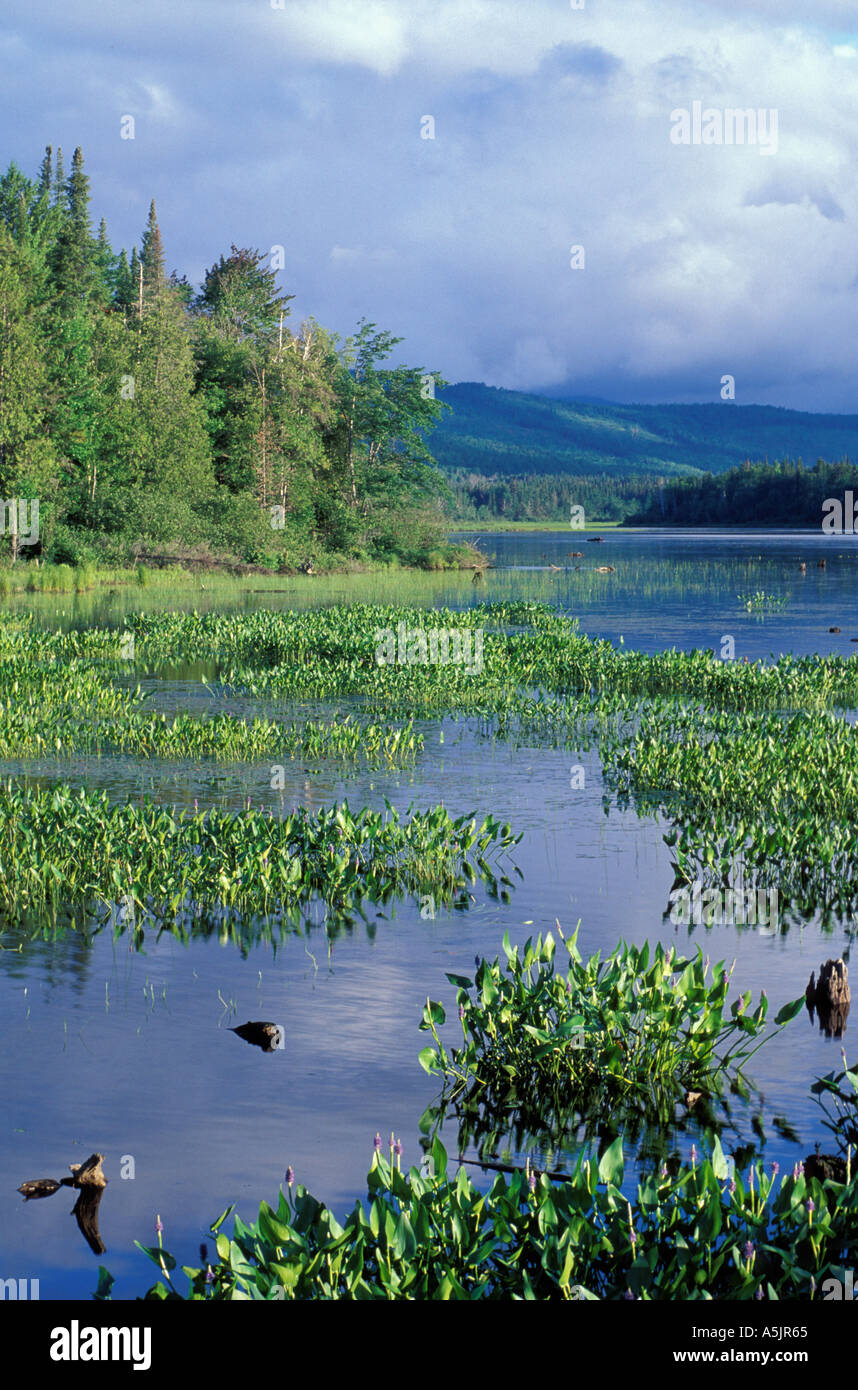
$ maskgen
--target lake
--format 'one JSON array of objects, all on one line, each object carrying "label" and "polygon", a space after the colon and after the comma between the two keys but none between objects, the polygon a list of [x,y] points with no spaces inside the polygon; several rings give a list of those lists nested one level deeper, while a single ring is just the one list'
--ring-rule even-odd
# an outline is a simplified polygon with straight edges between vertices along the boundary
[{"label": "lake", "polygon": [[[810,974],[828,957],[849,957],[853,923],[808,921],[771,937],[748,927],[676,928],[666,915],[673,878],[663,819],[605,807],[598,753],[533,740],[486,740],[473,720],[445,718],[418,721],[426,745],[409,771],[351,772],[284,757],[285,787],[272,791],[269,763],[235,765],[104,756],[0,761],[0,773],[107,789],[118,800],[148,795],[172,805],[294,807],[318,808],[347,797],[351,806],[447,807],[453,815],[492,812],[525,836],[512,857],[522,874],[508,904],[491,900],[478,884],[470,912],[422,916],[419,902],[403,902],[352,927],[326,933],[323,915],[276,949],[262,943],[243,954],[214,936],[182,944],[166,931],[132,952],[127,937],[69,932],[34,942],[11,930],[0,934],[0,1085],[3,1097],[0,1198],[4,1254],[0,1277],[39,1278],[41,1298],[89,1298],[102,1262],[116,1275],[114,1298],[134,1298],[153,1282],[154,1270],[132,1243],[153,1241],[156,1214],[178,1263],[195,1263],[209,1224],[232,1202],[251,1220],[261,1199],[274,1200],[287,1167],[339,1215],[363,1195],[375,1131],[402,1137],[405,1166],[421,1159],[420,1118],[439,1090],[416,1061],[427,1036],[417,1029],[427,995],[454,1007],[455,993],[444,972],[471,974],[475,954],[498,955],[504,931],[514,941],[579,922],[582,953],[609,952],[619,940],[672,942],[736,963],[735,981],[769,996],[773,1009],[803,993]],[[122,625],[130,612],[161,607],[300,607],[369,600],[460,606],[511,598],[541,599],[580,619],[583,632],[642,650],[713,648],[731,636],[737,660],[813,652],[858,655],[858,538],[799,532],[605,532],[486,535],[480,543],[495,563],[480,586],[458,573],[415,575],[404,572],[281,580],[275,592],[222,595],[200,589],[162,599],[133,588],[110,595],[22,597],[6,603],[50,625]],[[841,1041],[825,1038],[803,1012],[751,1065],[761,1096],[735,1111],[735,1144],[748,1142],[755,1110],[763,1119],[765,1159],[790,1166],[827,1135],[808,1090],[815,1077],[840,1065]],[[203,684],[217,674],[207,652],[194,664],[138,674],[157,707],[323,716],[334,707],[224,697]],[[60,1176],[95,1150],[104,1154],[108,1183],[99,1214],[106,1254],[93,1254],[70,1217],[71,1192],[25,1204],[16,1189],[23,1180]],[[250,1019],[271,1019],[284,1028],[285,1046],[268,1054],[246,1044],[229,1029]],[[448,1119],[441,1134],[455,1154],[456,1124]],[[498,1159],[518,1162],[525,1153],[509,1142]],[[671,1141],[683,1153],[695,1137],[689,1129]],[[562,1168],[570,1154],[538,1154]]]}]

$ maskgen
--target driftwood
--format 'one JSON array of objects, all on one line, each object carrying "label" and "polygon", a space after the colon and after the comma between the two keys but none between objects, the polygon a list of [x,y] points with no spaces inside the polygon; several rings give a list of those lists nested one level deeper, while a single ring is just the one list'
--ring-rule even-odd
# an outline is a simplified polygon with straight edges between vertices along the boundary
[{"label": "driftwood", "polygon": [[98,1210],[107,1180],[102,1170],[103,1154],[94,1153],[81,1164],[68,1165],[72,1176],[60,1180],[42,1179],[24,1182],[17,1190],[24,1195],[25,1200],[52,1195],[62,1187],[78,1188],[79,1194],[72,1213],[76,1218],[79,1229],[93,1252],[98,1255],[105,1253],[106,1247],[101,1237],[98,1224]]},{"label": "driftwood", "polygon": [[820,1030],[829,1038],[840,1038],[844,1033],[849,1012],[851,995],[848,980],[848,970],[842,958],[835,960],[830,959],[821,966],[818,981],[812,971],[806,992],[806,1003],[811,1019],[815,1009],[819,1019]]}]

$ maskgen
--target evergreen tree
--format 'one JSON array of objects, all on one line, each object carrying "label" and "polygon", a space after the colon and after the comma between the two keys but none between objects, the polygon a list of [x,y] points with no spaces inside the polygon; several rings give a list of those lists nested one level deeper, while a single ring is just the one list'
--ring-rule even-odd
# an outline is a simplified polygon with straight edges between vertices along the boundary
[{"label": "evergreen tree", "polygon": [[89,217],[89,180],[84,172],[82,151],[79,146],[74,152],[72,170],[66,185],[66,214],[59,232],[51,261],[56,294],[67,312],[71,312],[73,305],[87,300],[90,295],[98,289],[98,270],[95,246],[90,232]]},{"label": "evergreen tree", "polygon": [[143,296],[146,303],[161,292],[166,287],[165,259],[162,239],[157,217],[154,198],[151,203],[146,227],[143,234],[141,249],[141,260],[143,268]]},{"label": "evergreen tree", "polygon": [[142,268],[136,247],[133,247],[129,268],[129,278],[131,290],[130,306],[134,312],[138,313],[142,304]]},{"label": "evergreen tree", "polygon": [[62,148],[58,146],[56,156],[53,189],[53,205],[61,208],[65,206],[66,192],[66,180]]},{"label": "evergreen tree", "polygon": [[44,197],[49,196],[52,184],[52,149],[51,145],[47,145],[45,149],[45,154],[40,169],[38,189],[40,197]]},{"label": "evergreen tree", "polygon": [[133,271],[128,261],[125,249],[123,248],[116,259],[116,268],[114,274],[114,303],[116,307],[125,310],[133,310],[136,300]]}]

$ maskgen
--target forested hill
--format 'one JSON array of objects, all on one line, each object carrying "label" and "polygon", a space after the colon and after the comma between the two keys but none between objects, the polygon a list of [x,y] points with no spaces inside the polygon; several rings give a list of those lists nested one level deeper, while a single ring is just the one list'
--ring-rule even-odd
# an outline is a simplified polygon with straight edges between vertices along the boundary
[{"label": "forested hill", "polygon": [[685,405],[629,405],[581,403],[495,388],[476,383],[459,383],[438,393],[453,409],[440,420],[432,435],[432,455],[446,468],[466,469],[485,476],[502,474],[675,475],[694,470],[720,473],[751,460],[801,459],[810,466],[820,457],[831,461],[858,456],[858,415],[812,414],[774,407],[721,403]]}]

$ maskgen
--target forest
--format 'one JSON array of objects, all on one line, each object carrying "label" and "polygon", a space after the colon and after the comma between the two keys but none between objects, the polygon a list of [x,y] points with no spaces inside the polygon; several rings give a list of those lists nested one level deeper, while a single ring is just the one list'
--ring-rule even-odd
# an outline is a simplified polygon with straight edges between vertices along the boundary
[{"label": "forest", "polygon": [[0,494],[5,499],[39,499],[38,541],[17,531],[5,505],[2,549],[12,562],[43,558],[54,563],[123,563],[144,556],[224,557],[283,571],[311,565],[390,562],[443,567],[461,554],[444,542],[443,502],[447,487],[428,450],[426,438],[445,408],[433,392],[445,384],[437,372],[387,364],[401,340],[365,319],[343,340],[311,318],[290,324],[290,295],[281,291],[265,253],[235,244],[212,265],[198,290],[168,267],[154,200],[138,248],[114,250],[103,218],[95,234],[90,220],[90,186],[81,149],[76,149],[67,175],[62,150],[47,147],[37,177],[30,179],[13,162],[0,180]]},{"label": "forest", "polygon": [[502,474],[490,475],[471,473],[464,469],[445,469],[453,501],[451,517],[454,521],[556,521],[564,527],[569,527],[572,507],[583,507],[585,522],[623,521],[649,503],[657,488],[655,480],[644,475],[613,477],[606,473],[591,475],[568,473]]},{"label": "forest", "polygon": [[819,459],[812,468],[805,467],[801,459],[742,465],[718,476],[711,474],[668,481],[652,495],[647,505],[627,518],[634,525],[807,527],[822,528],[825,517],[824,504],[829,499],[844,501],[846,491],[858,488],[858,467],[845,458],[833,464]]}]

